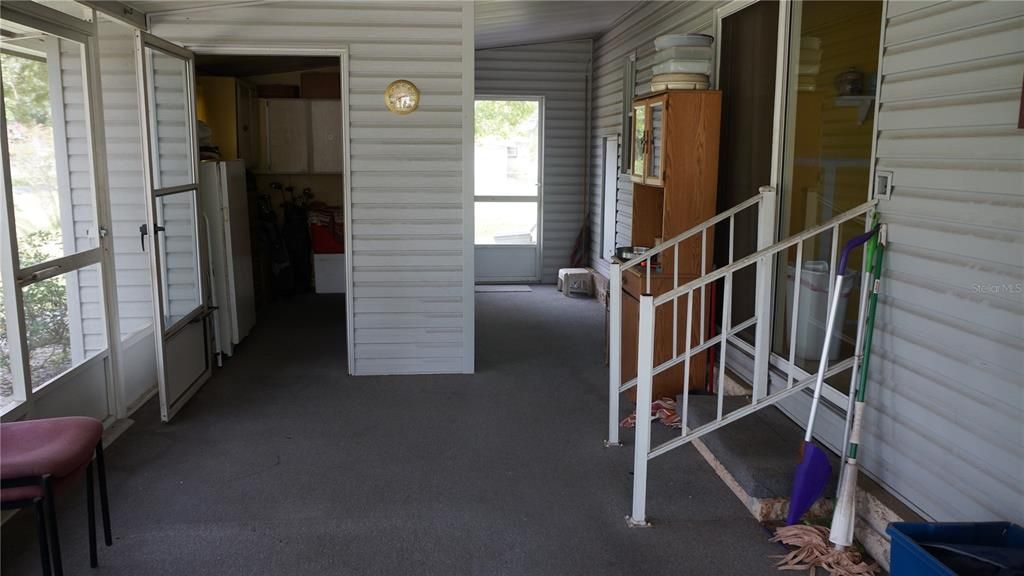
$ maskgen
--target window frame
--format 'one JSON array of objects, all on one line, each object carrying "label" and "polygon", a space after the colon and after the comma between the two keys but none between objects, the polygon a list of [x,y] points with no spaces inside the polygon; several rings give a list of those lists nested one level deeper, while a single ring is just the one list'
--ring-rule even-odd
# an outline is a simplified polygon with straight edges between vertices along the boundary
[{"label": "window frame", "polygon": [[[5,233],[0,234],[0,271],[3,279],[3,290],[14,403],[0,410],[0,416],[5,422],[30,416],[36,401],[101,363],[105,363],[104,403],[107,417],[117,411],[116,385],[118,381],[117,364],[119,344],[116,304],[111,296],[115,281],[112,256],[112,240],[109,236],[110,220],[105,151],[102,143],[103,117],[99,99],[98,47],[95,11],[91,20],[82,20],[60,11],[32,2],[3,4],[2,18],[14,24],[31,28],[60,39],[74,42],[80,46],[83,104],[92,196],[92,211],[96,241],[93,247],[25,267],[21,266],[15,217],[5,103],[0,89],[0,170],[3,181],[3,198],[0,204],[0,217]],[[99,289],[103,309],[104,347],[91,356],[72,362],[72,366],[33,389],[24,302],[24,291],[30,286],[93,266],[99,269]],[[50,68],[48,76],[58,178],[58,194],[70,194],[70,188],[60,178],[68,163],[63,109],[57,110],[57,103],[63,102],[61,77]],[[66,299],[69,317],[73,303],[70,285]],[[64,218],[71,213],[61,210],[61,227],[69,226]],[[48,68],[53,60],[47,57]]]}]

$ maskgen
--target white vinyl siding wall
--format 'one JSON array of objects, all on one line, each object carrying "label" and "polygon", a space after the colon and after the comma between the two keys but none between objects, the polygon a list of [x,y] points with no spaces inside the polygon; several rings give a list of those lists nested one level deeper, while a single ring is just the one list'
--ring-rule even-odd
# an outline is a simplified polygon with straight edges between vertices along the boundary
[{"label": "white vinyl siding wall", "polygon": [[890,242],[873,352],[872,383],[865,425],[863,464],[877,478],[936,521],[1002,519],[1024,523],[1024,250],[1024,134],[1017,126],[1024,64],[1024,2],[889,2],[888,7],[877,150],[877,169],[893,171],[893,197],[880,205],[883,221],[890,223]]},{"label": "white vinyl siding wall", "polygon": [[152,289],[149,256],[141,248],[139,226],[146,223],[146,193],[144,187],[140,122],[135,65],[133,30],[119,24],[102,20],[99,24],[99,43],[108,176],[112,219],[112,228],[117,284],[117,295],[121,337],[125,338],[151,328],[153,317]]},{"label": "white vinyl siding wall", "polygon": [[[890,245],[876,331],[861,463],[866,472],[926,516],[939,520],[1007,519],[1024,523],[1024,343],[1024,133],[1017,128],[1024,63],[1024,2],[887,2],[876,168],[893,172],[893,199],[880,204],[882,219],[890,224]],[[654,37],[668,32],[712,32],[715,3],[650,3],[635,11],[595,42],[591,152],[591,230],[600,230],[602,137],[623,132],[621,121],[623,63],[627,55],[637,50],[637,95],[649,81]],[[620,175],[617,223],[617,246],[630,244],[631,183]],[[591,265],[607,276],[607,263],[600,259],[600,236],[591,234]]]},{"label": "white vinyl siding wall", "polygon": [[[292,2],[272,3],[157,15],[151,19],[151,31],[158,36],[186,46],[302,46],[322,49],[348,47],[350,63],[351,215],[352,244],[346,248],[352,263],[354,373],[359,374],[440,373],[472,371],[472,250],[466,250],[465,228],[467,209],[463,169],[465,122],[472,122],[472,111],[463,109],[473,78],[464,78],[464,57],[472,58],[471,34],[463,20],[472,16],[471,3],[376,3],[356,4]],[[402,117],[388,112],[383,103],[384,88],[399,77],[413,81],[422,92],[420,109]]]},{"label": "white vinyl siding wall", "polygon": [[476,51],[476,93],[483,95],[524,95],[544,97],[544,142],[541,241],[541,282],[555,283],[559,268],[570,266],[572,249],[582,225],[585,198],[587,77],[591,59],[591,41],[586,40]]},{"label": "white vinyl siding wall", "polygon": [[[648,93],[654,62],[654,39],[658,36],[671,33],[712,33],[714,10],[718,3],[701,2],[654,2],[645,4],[631,12],[611,29],[600,36],[594,43],[590,153],[589,201],[590,205],[589,224],[591,232],[589,249],[591,265],[602,275],[608,276],[608,262],[602,258],[601,243],[603,192],[603,141],[605,137],[617,135],[623,137],[626,129],[622,126],[623,86],[624,63],[629,54],[636,53],[636,72],[635,95]],[[616,246],[631,246],[632,184],[628,175],[619,174],[616,222]]]},{"label": "white vinyl siding wall", "polygon": [[[65,253],[70,254],[91,249],[97,246],[96,217],[92,179],[90,145],[88,137],[82,67],[83,50],[80,44],[63,39],[56,41],[59,46],[59,78],[57,86],[51,85],[51,90],[59,89],[60,107],[59,116],[54,117],[55,122],[63,122],[63,130],[55,130],[55,135],[63,135],[64,141],[56,143],[56,154],[65,158],[57,160],[58,178],[62,206],[61,223],[72,222],[71,229],[64,228]],[[77,362],[107,348],[101,286],[97,267],[91,267],[66,274],[68,318],[70,328],[72,357]]]}]

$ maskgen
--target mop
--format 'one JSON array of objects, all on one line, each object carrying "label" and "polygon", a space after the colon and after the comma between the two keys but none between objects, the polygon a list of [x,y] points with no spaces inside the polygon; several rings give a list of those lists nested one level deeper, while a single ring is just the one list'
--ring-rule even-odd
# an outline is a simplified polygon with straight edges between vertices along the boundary
[{"label": "mop", "polygon": [[[867,272],[874,276],[868,306],[866,327],[863,338],[864,350],[857,388],[853,424],[831,529],[822,526],[794,525],[779,528],[771,540],[797,547],[782,558],[778,563],[779,569],[812,571],[819,566],[835,576],[855,576],[875,573],[878,569],[877,565],[865,563],[860,553],[850,548],[853,540],[857,470],[857,454],[868,376],[874,324],[879,290],[882,261],[886,244],[886,229],[883,224],[878,230],[878,235],[868,243],[866,259],[869,267]],[[828,545],[828,540],[835,544],[835,549]]]},{"label": "mop", "polygon": [[872,230],[851,239],[843,247],[836,273],[835,282],[826,324],[824,339],[805,436],[801,448],[801,460],[796,470],[787,519],[787,525],[795,525],[821,495],[832,474],[831,465],[824,451],[812,442],[814,423],[821,396],[835,320],[841,297],[842,287],[849,257],[853,250],[876,237],[879,227],[875,226]]},{"label": "mop", "polygon": [[869,298],[867,322],[864,334],[864,347],[862,364],[860,368],[853,419],[847,450],[842,479],[837,495],[835,509],[829,539],[840,551],[852,545],[855,519],[855,499],[858,468],[858,452],[864,405],[869,377],[870,358],[878,297],[881,283],[881,268],[886,246],[886,229],[884,224],[880,230],[877,242],[873,241],[869,247],[869,258],[871,258],[871,271],[874,276],[871,293]]}]

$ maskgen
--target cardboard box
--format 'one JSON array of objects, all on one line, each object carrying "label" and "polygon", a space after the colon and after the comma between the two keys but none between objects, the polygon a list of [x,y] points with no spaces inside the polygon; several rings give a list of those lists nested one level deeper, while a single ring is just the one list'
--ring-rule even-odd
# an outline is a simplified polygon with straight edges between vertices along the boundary
[{"label": "cardboard box", "polygon": [[330,72],[304,72],[300,75],[301,93],[302,98],[313,99],[340,99],[340,73]]}]

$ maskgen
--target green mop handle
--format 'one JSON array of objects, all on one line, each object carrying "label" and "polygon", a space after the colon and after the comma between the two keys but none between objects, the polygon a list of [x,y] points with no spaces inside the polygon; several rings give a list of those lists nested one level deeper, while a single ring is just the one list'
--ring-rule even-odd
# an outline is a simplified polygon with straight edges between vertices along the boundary
[{"label": "green mop handle", "polygon": [[886,234],[887,230],[886,225],[882,224],[877,235],[867,247],[870,265],[869,271],[874,277],[868,305],[868,314],[864,340],[863,360],[861,365],[854,409],[853,427],[850,436],[848,451],[848,459],[856,460],[859,446],[862,418],[869,376],[870,359],[877,305],[881,284],[881,271],[885,248],[887,243]]}]

